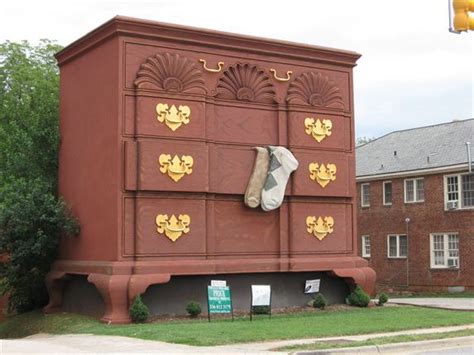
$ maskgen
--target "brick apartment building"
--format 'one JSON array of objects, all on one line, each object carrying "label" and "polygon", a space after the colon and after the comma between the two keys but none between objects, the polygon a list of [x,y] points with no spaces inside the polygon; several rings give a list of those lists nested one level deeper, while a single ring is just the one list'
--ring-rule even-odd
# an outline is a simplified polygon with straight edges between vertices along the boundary
[{"label": "brick apartment building", "polygon": [[474,149],[467,142],[474,143],[474,118],[448,123],[393,132],[361,146],[356,149],[356,160],[358,195],[358,223],[359,247],[361,255],[369,260],[370,266],[377,272],[377,285],[382,288],[406,289],[422,291],[446,290],[455,287],[463,287],[467,290],[474,288],[474,164],[469,168],[468,159],[472,162]]}]

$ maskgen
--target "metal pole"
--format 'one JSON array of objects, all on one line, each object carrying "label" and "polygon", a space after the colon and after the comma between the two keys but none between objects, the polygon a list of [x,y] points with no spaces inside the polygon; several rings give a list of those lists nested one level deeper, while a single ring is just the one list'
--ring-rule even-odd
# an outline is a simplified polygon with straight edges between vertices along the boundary
[{"label": "metal pole", "polygon": [[469,173],[472,173],[472,162],[471,153],[470,142],[466,142],[467,155],[468,165],[468,169]]},{"label": "metal pole", "polygon": [[406,229],[407,248],[406,263],[406,287],[409,287],[409,228],[410,218],[406,217],[408,218],[405,219]]}]

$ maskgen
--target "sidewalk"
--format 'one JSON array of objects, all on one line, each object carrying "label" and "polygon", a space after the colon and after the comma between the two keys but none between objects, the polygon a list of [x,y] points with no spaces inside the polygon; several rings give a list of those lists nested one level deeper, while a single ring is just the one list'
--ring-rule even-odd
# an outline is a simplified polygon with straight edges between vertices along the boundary
[{"label": "sidewalk", "polygon": [[370,346],[347,348],[323,350],[304,351],[293,353],[297,355],[322,354],[328,355],[333,354],[372,354],[428,354],[432,355],[433,353],[438,354],[470,354],[474,353],[474,336],[469,336],[467,337],[463,337],[446,339],[422,341],[411,342],[374,346]]},{"label": "sidewalk", "polygon": [[[115,336],[99,336],[83,334],[79,335],[57,335],[39,334],[22,339],[10,340],[2,340],[0,344],[0,354],[7,354],[22,353],[31,354],[59,353],[63,354],[72,353],[98,353],[119,354],[142,353],[181,354],[284,354],[287,352],[274,352],[269,350],[279,347],[312,343],[318,341],[358,341],[372,338],[408,334],[419,334],[438,333],[468,329],[474,329],[474,324],[470,325],[436,328],[412,330],[384,333],[312,339],[289,340],[255,343],[238,344],[210,347],[200,347],[168,343]],[[353,347],[352,351],[356,351]]]},{"label": "sidewalk", "polygon": [[474,311],[474,298],[391,298],[387,303],[391,304],[414,305],[435,308],[439,308],[455,310]]}]

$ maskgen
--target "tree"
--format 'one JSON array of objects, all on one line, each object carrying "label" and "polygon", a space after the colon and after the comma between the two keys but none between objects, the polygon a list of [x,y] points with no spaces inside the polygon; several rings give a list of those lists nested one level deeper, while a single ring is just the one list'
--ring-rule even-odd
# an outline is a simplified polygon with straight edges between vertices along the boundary
[{"label": "tree", "polygon": [[377,138],[373,137],[361,136],[356,138],[356,147],[363,145],[372,141],[376,139]]},{"label": "tree", "polygon": [[21,312],[42,306],[47,299],[44,278],[57,254],[60,236],[64,234],[77,234],[79,230],[77,222],[71,215],[67,207],[57,194],[57,180],[59,133],[58,125],[59,77],[54,55],[61,47],[45,39],[34,47],[27,42],[15,43],[8,41],[0,45],[0,253],[3,257],[0,266],[0,292],[9,294],[9,308]]}]

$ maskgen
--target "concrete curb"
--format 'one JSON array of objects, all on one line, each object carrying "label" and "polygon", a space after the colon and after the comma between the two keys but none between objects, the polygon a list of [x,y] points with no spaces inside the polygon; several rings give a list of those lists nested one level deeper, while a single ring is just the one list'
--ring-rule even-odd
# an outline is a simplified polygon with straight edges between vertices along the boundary
[{"label": "concrete curb", "polygon": [[375,345],[359,347],[355,347],[320,350],[314,350],[294,352],[293,354],[303,355],[314,354],[339,354],[356,353],[373,354],[388,353],[414,351],[433,350],[435,349],[450,348],[465,346],[470,346],[474,348],[474,336],[468,336],[466,337],[451,338],[445,339],[433,340],[429,340],[409,342],[389,344],[379,346]]}]

